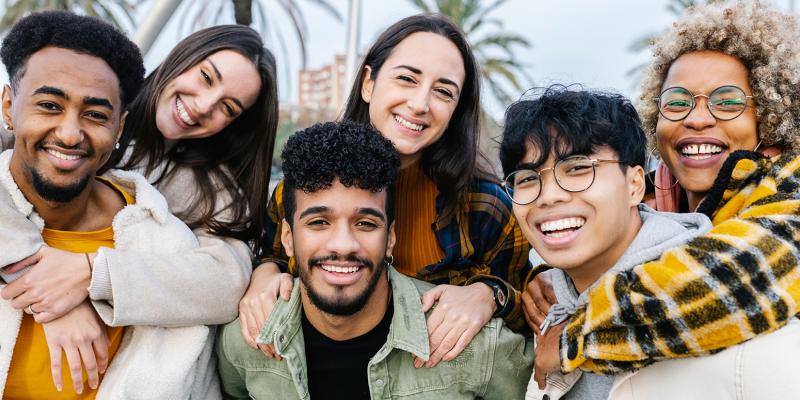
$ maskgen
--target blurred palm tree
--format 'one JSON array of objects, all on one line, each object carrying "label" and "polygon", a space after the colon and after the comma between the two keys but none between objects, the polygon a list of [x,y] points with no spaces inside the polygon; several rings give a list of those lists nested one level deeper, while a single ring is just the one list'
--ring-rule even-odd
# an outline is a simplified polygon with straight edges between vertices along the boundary
[{"label": "blurred palm tree", "polygon": [[[192,7],[185,7],[185,14],[182,20],[189,22],[189,26],[183,25],[191,31],[196,30],[205,26],[225,23],[225,18],[231,15],[224,12],[227,6],[233,5],[234,19],[237,24],[251,25],[269,39],[275,39],[280,50],[285,55],[284,59],[289,59],[285,37],[280,28],[276,27],[274,20],[280,15],[287,17],[300,51],[302,68],[306,66],[307,52],[307,22],[297,0],[194,0]],[[339,12],[328,0],[306,0],[306,3],[310,3],[319,7],[339,23],[343,20]],[[273,12],[276,8],[280,12]]]},{"label": "blurred palm tree", "polygon": [[526,49],[531,47],[531,43],[524,37],[504,30],[502,21],[488,16],[507,0],[495,0],[487,5],[481,0],[409,0],[422,11],[439,13],[448,17],[464,32],[470,42],[474,53],[481,68],[481,73],[485,88],[490,91],[495,99],[504,105],[517,98],[521,90],[531,84],[532,80],[525,70],[525,65],[519,61],[515,54],[515,47]]},{"label": "blurred palm tree", "polygon": [[0,21],[0,32],[4,32],[8,29],[19,19],[32,12],[50,10],[67,10],[82,14],[98,17],[108,21],[122,30],[136,26],[132,14],[135,7],[144,0],[3,0],[4,13]]}]

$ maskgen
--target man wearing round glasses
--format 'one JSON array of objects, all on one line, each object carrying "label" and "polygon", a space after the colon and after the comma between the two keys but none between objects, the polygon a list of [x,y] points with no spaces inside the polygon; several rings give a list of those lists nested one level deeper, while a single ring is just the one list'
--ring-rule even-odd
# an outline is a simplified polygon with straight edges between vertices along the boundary
[{"label": "man wearing round glasses", "polygon": [[[549,365],[559,365],[558,356],[540,349],[558,348],[563,324],[578,308],[586,304],[586,293],[605,273],[627,271],[640,264],[657,258],[667,249],[683,244],[711,228],[711,223],[705,215],[693,213],[680,214],[660,213],[640,204],[645,190],[644,172],[646,140],[631,102],[619,95],[582,91],[572,91],[559,87],[551,87],[540,96],[512,104],[507,112],[500,155],[504,171],[510,171],[502,184],[514,203],[514,212],[525,236],[532,244],[539,262],[555,268],[544,272],[552,282],[557,299],[541,326],[532,326],[537,336],[534,380],[529,383],[526,399],[564,398],[597,399],[615,398],[612,388],[617,377],[577,371],[566,374],[550,371]],[[691,107],[692,96],[684,101]]]}]

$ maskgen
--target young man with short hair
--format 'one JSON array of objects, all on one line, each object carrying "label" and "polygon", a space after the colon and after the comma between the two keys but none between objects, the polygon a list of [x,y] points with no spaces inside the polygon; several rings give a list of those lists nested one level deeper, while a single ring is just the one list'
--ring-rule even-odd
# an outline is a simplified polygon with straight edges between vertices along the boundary
[{"label": "young man with short hair", "polygon": [[[2,89],[2,120],[15,135],[14,148],[0,153],[0,228],[16,241],[0,254],[0,268],[42,250],[61,258],[76,257],[84,263],[82,268],[48,273],[41,264],[32,265],[20,278],[0,273],[0,395],[3,399],[186,398],[219,399],[218,383],[212,361],[214,330],[206,326],[175,323],[182,328],[162,327],[153,317],[177,308],[168,303],[158,308],[143,306],[140,298],[156,302],[163,296],[167,271],[137,271],[148,283],[139,287],[90,256],[111,249],[132,254],[184,253],[198,247],[197,239],[185,224],[170,214],[164,197],[139,174],[116,170],[102,171],[122,131],[126,114],[125,109],[137,94],[144,80],[144,65],[139,50],[125,35],[101,20],[65,12],[34,13],[18,21],[5,36],[0,54],[12,82]],[[65,313],[43,323],[45,303],[33,301],[43,292],[32,288],[44,284],[51,288],[45,293],[67,304]],[[177,306],[186,315],[189,303]]]},{"label": "young man with short hair", "polygon": [[286,217],[281,237],[288,254],[296,260],[300,275],[288,302],[278,301],[257,341],[261,343],[273,343],[282,361],[268,358],[245,343],[237,320],[223,328],[218,339],[217,349],[224,392],[229,398],[332,399],[377,399],[401,397],[409,399],[518,399],[523,396],[533,358],[532,343],[504,327],[501,319],[492,319],[458,357],[433,368],[415,368],[413,356],[427,360],[430,355],[425,315],[422,311],[421,295],[434,286],[400,274],[391,265],[395,239],[393,220],[394,186],[400,159],[389,141],[367,126],[349,122],[316,124],[292,136],[283,150]]}]

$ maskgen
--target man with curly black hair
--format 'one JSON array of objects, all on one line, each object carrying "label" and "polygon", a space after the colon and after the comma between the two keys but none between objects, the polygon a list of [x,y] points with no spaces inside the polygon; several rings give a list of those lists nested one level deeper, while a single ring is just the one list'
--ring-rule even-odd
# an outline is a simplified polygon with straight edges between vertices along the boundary
[{"label": "man with curly black hair", "polygon": [[395,241],[393,213],[394,186],[400,162],[392,143],[366,125],[346,121],[315,125],[289,138],[282,154],[285,182],[286,219],[280,236],[288,254],[296,261],[300,274],[288,302],[278,301],[261,332],[257,343],[274,343],[278,359],[270,358],[246,345],[237,319],[222,329],[217,346],[223,389],[228,398],[333,399],[407,398],[486,399],[522,398],[532,363],[532,343],[504,327],[501,319],[493,319],[483,328],[459,357],[431,368],[414,368],[413,355],[427,360],[430,355],[425,315],[422,311],[421,295],[434,286],[403,275],[392,267],[392,252]]},{"label": "man with curly black hair", "polygon": [[[104,398],[220,398],[212,357],[214,330],[202,325],[173,328],[153,319],[131,318],[128,304],[113,295],[112,284],[120,279],[93,256],[110,248],[137,253],[189,252],[198,247],[197,239],[188,227],[170,214],[164,197],[139,174],[115,170],[97,176],[111,154],[123,128],[127,106],[143,83],[144,67],[139,50],[125,35],[99,19],[62,12],[48,12],[28,15],[13,26],[3,42],[0,54],[12,81],[2,93],[2,118],[16,138],[13,149],[0,153],[0,230],[17,234],[21,245],[5,246],[0,257],[0,353],[0,396],[4,399]],[[153,276],[153,291],[140,290],[139,297],[158,298],[163,271],[144,270],[139,273]],[[30,239],[18,228],[33,223],[42,231]],[[64,265],[53,265],[37,259],[36,254],[65,261]],[[56,271],[63,272],[68,279],[54,278]],[[5,264],[38,253],[9,267]],[[189,312],[190,300],[179,306]],[[30,290],[36,284],[47,289]]]}]

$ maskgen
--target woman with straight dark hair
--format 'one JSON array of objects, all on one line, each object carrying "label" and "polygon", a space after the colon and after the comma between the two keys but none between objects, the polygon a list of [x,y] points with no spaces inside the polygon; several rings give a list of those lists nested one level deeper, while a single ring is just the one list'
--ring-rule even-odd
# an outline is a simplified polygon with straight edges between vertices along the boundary
[{"label": "woman with straight dark hair", "polygon": [[[260,242],[268,197],[268,186],[278,111],[275,61],[256,31],[244,26],[226,25],[202,29],[178,43],[162,64],[147,77],[142,90],[130,104],[124,128],[116,149],[100,173],[114,167],[140,171],[166,198],[170,211],[192,228],[200,247],[185,254],[141,254],[104,248],[90,254],[70,253],[43,245],[36,253],[2,271],[7,282],[17,278],[11,274],[35,263],[26,273],[47,274],[51,279],[35,283],[14,297],[35,311],[38,323],[70,318],[70,312],[90,295],[92,300],[112,303],[115,324],[169,326],[214,325],[229,322],[235,318],[239,300],[247,285],[252,268],[252,257]],[[58,332],[68,338],[80,331],[96,345],[103,343],[104,331],[85,321],[75,320],[68,332]],[[74,279],[85,274],[88,266],[91,272],[88,279]],[[164,304],[157,311],[143,304]],[[69,348],[70,340],[54,340]],[[86,366],[96,364],[91,356]],[[0,238],[13,243],[14,238]],[[213,329],[208,340],[213,340]]]},{"label": "woman with straight dark hair", "polygon": [[[526,258],[530,247],[522,236],[512,213],[510,201],[504,196],[496,178],[479,164],[480,96],[480,72],[471,49],[462,32],[444,16],[421,14],[397,22],[380,35],[365,57],[350,93],[342,118],[370,124],[393,143],[401,156],[401,169],[397,186],[395,229],[398,239],[391,262],[399,272],[440,285],[425,294],[423,308],[427,311],[438,301],[428,320],[432,354],[426,366],[455,358],[491,316],[504,317],[512,327],[521,328],[525,325],[517,298],[531,268]],[[279,294],[287,299],[292,284],[291,275],[278,272],[298,273],[293,260],[288,260],[280,240],[283,217],[283,185],[279,184],[270,200],[269,219],[265,225],[263,265],[256,269],[249,288],[240,304],[242,333],[251,346]],[[266,355],[274,355],[272,347],[261,345]]]}]

